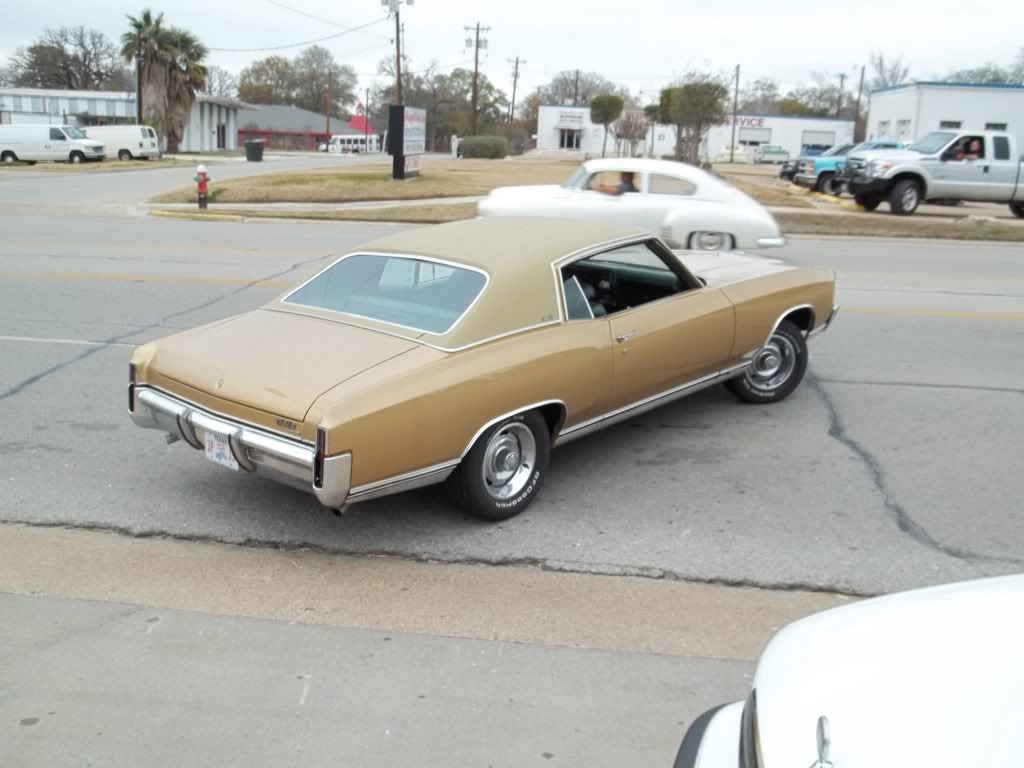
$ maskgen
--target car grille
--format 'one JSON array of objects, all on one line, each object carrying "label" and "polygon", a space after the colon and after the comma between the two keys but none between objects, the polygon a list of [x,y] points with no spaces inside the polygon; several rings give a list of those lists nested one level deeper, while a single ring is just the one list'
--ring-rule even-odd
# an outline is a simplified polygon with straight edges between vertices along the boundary
[{"label": "car grille", "polygon": [[867,170],[867,160],[856,158],[850,158],[847,162],[847,173],[851,175],[866,174]]}]

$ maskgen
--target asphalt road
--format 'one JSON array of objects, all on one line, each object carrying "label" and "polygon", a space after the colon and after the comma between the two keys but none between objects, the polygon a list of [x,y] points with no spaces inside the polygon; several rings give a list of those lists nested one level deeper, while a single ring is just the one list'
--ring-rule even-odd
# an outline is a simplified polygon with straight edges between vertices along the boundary
[{"label": "asphalt road", "polygon": [[526,514],[500,525],[484,525],[453,511],[436,488],[355,506],[340,520],[299,492],[224,471],[180,445],[166,446],[158,433],[133,428],[124,410],[126,364],[133,345],[257,306],[343,250],[391,228],[358,224],[182,222],[139,217],[75,216],[2,208],[0,254],[0,467],[0,519],[237,542],[313,546],[332,552],[395,554],[430,560],[496,563],[524,562],[573,571],[650,575],[703,581],[874,593],[1022,569],[1024,534],[1017,511],[1024,488],[1019,432],[1024,419],[1024,250],[1018,247],[958,244],[797,240],[780,255],[795,262],[831,265],[838,270],[843,311],[833,329],[811,343],[811,375],[793,397],[773,407],[743,406],[716,388],[556,451],[545,488]]}]

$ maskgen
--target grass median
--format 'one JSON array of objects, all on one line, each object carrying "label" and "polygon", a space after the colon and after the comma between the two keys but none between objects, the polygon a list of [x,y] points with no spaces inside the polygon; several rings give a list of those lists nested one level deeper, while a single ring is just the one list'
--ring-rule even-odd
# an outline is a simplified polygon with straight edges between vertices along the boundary
[{"label": "grass median", "polygon": [[74,164],[61,162],[39,162],[34,164],[22,163],[0,163],[0,171],[23,171],[53,173],[83,173],[139,171],[193,165],[191,161],[172,158],[165,158],[157,160],[130,160],[126,161],[112,160]]},{"label": "grass median", "polygon": [[[776,218],[787,234],[893,238],[911,238],[984,241],[1024,242],[1024,225],[995,222],[958,222],[864,214],[822,214],[810,213],[777,213]],[[330,221],[353,221],[419,224],[435,224],[474,218],[477,210],[475,203],[415,205],[347,210],[309,211],[258,211],[224,208],[206,211],[181,212],[183,216],[233,217]]]}]

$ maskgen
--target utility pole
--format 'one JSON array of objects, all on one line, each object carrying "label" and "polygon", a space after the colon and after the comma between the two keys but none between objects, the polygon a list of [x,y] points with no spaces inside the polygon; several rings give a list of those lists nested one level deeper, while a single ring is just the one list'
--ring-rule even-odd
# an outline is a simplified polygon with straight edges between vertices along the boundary
[{"label": "utility pole", "polygon": [[369,125],[369,118],[370,90],[368,86],[366,89],[366,100],[364,106],[364,150],[367,155],[370,151],[370,146],[368,141]]},{"label": "utility pole", "polygon": [[479,61],[479,51],[481,47],[487,48],[487,41],[480,38],[481,32],[486,32],[490,31],[490,27],[482,27],[478,21],[474,27],[464,27],[465,32],[475,32],[475,38],[467,38],[467,48],[471,45],[474,47],[474,72],[472,84],[471,123],[471,135],[477,135],[477,115],[478,93]]},{"label": "utility pole", "polygon": [[325,126],[326,140],[329,141],[331,133],[331,127],[330,122],[332,111],[332,87],[333,73],[329,71],[328,74],[328,78],[325,107]]},{"label": "utility pole", "polygon": [[395,17],[395,33],[396,55],[396,83],[395,88],[397,105],[403,103],[402,89],[401,32],[399,5],[397,0],[393,0],[394,13]]},{"label": "utility pole", "polygon": [[841,113],[846,77],[846,73],[842,73],[839,75],[840,81],[840,85],[837,103],[836,117],[839,118]]},{"label": "utility pole", "polygon": [[855,104],[855,119],[854,142],[864,141],[866,131],[861,130],[861,103],[865,74],[865,66],[861,66],[860,79],[857,96]]},{"label": "utility pole", "polygon": [[732,127],[730,147],[730,163],[734,163],[734,156],[736,140],[737,117],[738,109],[738,100],[740,77],[740,66],[738,63],[736,67],[734,93],[734,99],[732,119]]},{"label": "utility pole", "polygon": [[575,79],[574,90],[573,107],[578,105],[579,78],[579,72],[578,68],[575,72]]},{"label": "utility pole", "polygon": [[[513,122],[516,97],[517,84],[519,77],[519,63],[526,64],[526,60],[520,61],[518,56],[514,61],[513,86],[511,102],[509,111],[508,124],[511,126]],[[510,63],[513,63],[512,60],[506,60]]]}]

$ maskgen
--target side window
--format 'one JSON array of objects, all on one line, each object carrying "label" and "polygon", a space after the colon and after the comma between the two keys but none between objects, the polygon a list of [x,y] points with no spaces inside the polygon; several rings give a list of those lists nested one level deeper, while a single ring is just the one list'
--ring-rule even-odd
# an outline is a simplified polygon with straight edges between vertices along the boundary
[{"label": "side window", "polygon": [[611,170],[613,171],[602,171],[592,174],[584,185],[584,189],[611,194],[627,191],[639,191],[640,183],[640,175],[625,171]]},{"label": "side window", "polygon": [[1010,149],[1008,137],[1000,136],[993,137],[995,160],[1010,160]]},{"label": "side window", "polygon": [[56,128],[50,128],[49,131],[51,141],[66,141],[66,137],[60,129]]},{"label": "side window", "polygon": [[649,192],[652,194],[682,196],[692,196],[696,191],[695,185],[683,179],[675,177],[658,174],[651,174],[649,178]]},{"label": "side window", "polygon": [[567,320],[593,319],[595,315],[581,285],[576,277],[573,276],[563,282],[566,304]]},{"label": "side window", "polygon": [[[568,286],[572,282],[576,282],[594,318],[630,309],[698,287],[679,265],[671,266],[665,259],[673,258],[671,254],[659,252],[645,241],[617,248],[576,261],[561,268],[561,276],[566,287],[567,311],[570,319],[579,319],[583,317],[578,294]],[[569,305],[575,300],[577,309]]]}]

